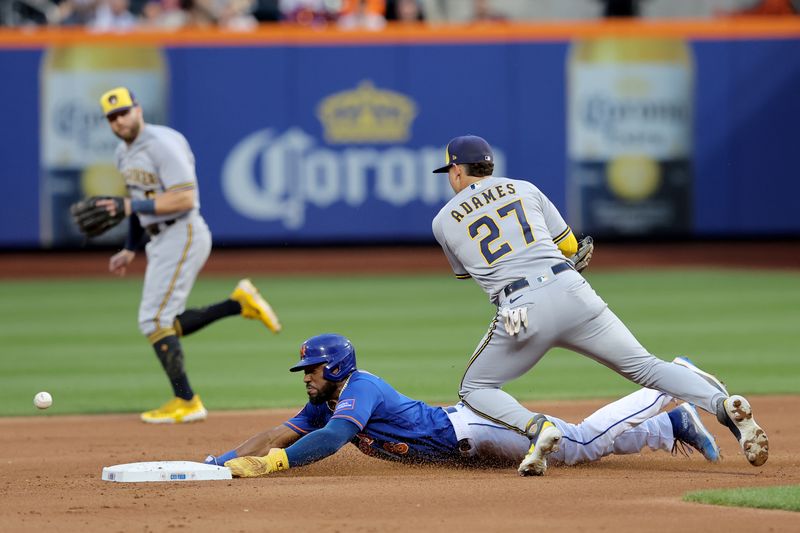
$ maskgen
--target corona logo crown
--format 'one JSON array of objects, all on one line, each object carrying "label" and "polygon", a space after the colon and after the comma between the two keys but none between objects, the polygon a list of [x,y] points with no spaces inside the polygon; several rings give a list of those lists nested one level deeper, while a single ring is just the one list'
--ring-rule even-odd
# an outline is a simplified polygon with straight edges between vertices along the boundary
[{"label": "corona logo crown", "polygon": [[355,89],[336,93],[322,100],[318,106],[317,115],[324,127],[326,141],[330,143],[391,143],[408,141],[410,134],[410,126],[417,113],[414,101],[405,95],[392,91],[375,88],[371,81],[364,80]]}]

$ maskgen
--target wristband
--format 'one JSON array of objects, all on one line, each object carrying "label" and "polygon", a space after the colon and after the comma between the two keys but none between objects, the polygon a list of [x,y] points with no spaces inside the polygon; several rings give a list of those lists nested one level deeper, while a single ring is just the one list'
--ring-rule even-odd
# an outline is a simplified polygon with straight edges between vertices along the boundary
[{"label": "wristband", "polygon": [[155,199],[136,199],[131,201],[131,210],[136,213],[147,214],[155,214]]},{"label": "wristband", "polygon": [[223,466],[225,462],[234,459],[238,457],[236,450],[231,450],[219,456],[210,455],[206,457],[204,461],[206,464],[210,464],[218,466]]}]

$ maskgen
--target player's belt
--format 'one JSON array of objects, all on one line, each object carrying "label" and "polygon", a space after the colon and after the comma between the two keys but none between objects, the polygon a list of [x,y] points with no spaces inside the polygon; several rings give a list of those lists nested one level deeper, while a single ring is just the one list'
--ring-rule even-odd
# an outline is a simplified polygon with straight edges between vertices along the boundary
[{"label": "player's belt", "polygon": [[168,220],[158,223],[151,224],[145,227],[145,231],[151,236],[155,236],[159,234],[163,231],[168,227],[176,223],[179,217],[174,219]]},{"label": "player's belt", "polygon": [[[530,283],[526,278],[522,278],[508,284],[502,289],[502,293],[507,297],[518,290],[529,287]],[[567,270],[574,270],[572,263],[567,261],[565,261],[551,267],[552,274],[557,275]]]}]

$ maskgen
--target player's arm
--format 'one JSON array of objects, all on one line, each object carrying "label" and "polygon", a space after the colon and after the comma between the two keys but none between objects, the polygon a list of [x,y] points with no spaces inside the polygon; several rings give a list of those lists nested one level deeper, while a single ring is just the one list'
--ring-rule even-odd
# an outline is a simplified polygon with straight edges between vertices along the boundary
[{"label": "player's arm", "polygon": [[[247,456],[238,458],[225,463],[235,477],[256,477],[318,461],[333,454],[355,437],[357,433],[365,427],[377,406],[383,399],[381,392],[373,383],[362,381],[349,382],[346,397],[340,397],[335,409],[327,423],[318,430],[307,431],[309,425],[304,423],[308,421],[303,415],[313,414],[313,408],[307,407],[286,425],[297,432],[308,432],[304,436],[286,449],[272,448],[267,455],[262,457]],[[293,422],[300,422],[296,426]]]},{"label": "player's arm", "polygon": [[544,193],[534,187],[533,190],[533,201],[540,203],[545,223],[549,232],[553,237],[553,241],[557,246],[565,258],[571,258],[578,250],[578,242],[572,231],[555,206]]},{"label": "player's arm", "polygon": [[129,229],[123,249],[112,256],[109,261],[109,271],[119,276],[124,276],[127,270],[127,266],[134,260],[137,250],[141,247],[144,235],[144,230],[139,220],[138,216],[134,215],[129,218]]},{"label": "player's arm", "polygon": [[301,438],[300,434],[285,425],[281,425],[257,434],[251,437],[234,449],[218,456],[210,455],[205,459],[206,463],[222,466],[225,462],[239,457],[250,456],[260,456],[267,455],[270,449],[275,448],[284,448],[292,444]]},{"label": "player's arm", "polygon": [[127,215],[134,213],[161,215],[182,212],[194,209],[196,196],[193,185],[191,188],[187,188],[165,191],[164,193],[158,194],[153,199],[135,200],[125,197],[125,210]]},{"label": "player's arm", "polygon": [[136,253],[141,247],[145,232],[137,215],[134,214],[129,217],[129,229],[123,249]]},{"label": "player's arm", "polygon": [[[128,197],[124,197],[124,210],[126,217],[134,214],[157,215],[162,215],[187,211],[195,208],[196,196],[193,183],[184,188],[169,190],[155,196],[155,198],[134,200]],[[116,212],[116,199],[108,199],[106,200],[99,200],[97,204],[105,207],[113,217]]]},{"label": "player's arm", "polygon": [[578,272],[582,272],[588,265],[593,255],[594,246],[592,236],[586,236],[579,243],[576,239],[570,228],[568,226],[565,231],[554,240],[562,254],[571,262],[573,266]]},{"label": "player's arm", "polygon": [[235,449],[237,456],[256,455],[264,455],[272,448],[284,448],[292,444],[301,438],[299,434],[284,425],[280,425],[270,430],[258,434],[250,438]]},{"label": "player's arm", "polygon": [[432,228],[435,238],[440,245],[457,279],[471,279],[471,276],[461,262],[451,250],[443,231],[439,217],[437,215],[432,224]]},{"label": "player's arm", "polygon": [[354,438],[359,430],[358,426],[348,420],[332,418],[324,428],[306,435],[285,450],[289,462],[289,466],[293,467],[305,465],[318,461],[335,453]]},{"label": "player's arm", "polygon": [[568,226],[559,236],[554,237],[554,241],[565,258],[570,258],[578,251],[578,242],[571,229]]},{"label": "player's arm", "polygon": [[261,457],[255,456],[244,456],[226,461],[224,465],[229,468],[234,477],[257,477],[294,467],[306,465],[320,460],[333,454],[355,437],[360,428],[356,424],[344,419],[337,419],[333,418],[321,429],[309,433],[287,448],[272,447],[267,455]]}]

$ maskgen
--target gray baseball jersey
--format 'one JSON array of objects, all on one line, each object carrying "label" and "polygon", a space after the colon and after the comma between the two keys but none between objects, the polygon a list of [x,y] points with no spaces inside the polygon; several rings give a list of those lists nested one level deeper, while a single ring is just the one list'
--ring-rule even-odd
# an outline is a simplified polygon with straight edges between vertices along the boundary
[{"label": "gray baseball jersey", "polygon": [[[458,392],[465,404],[484,417],[526,434],[533,414],[500,388],[527,372],[553,347],[564,347],[588,356],[644,387],[656,389],[715,413],[715,400],[726,395],[687,368],[660,360],[646,350],[579,273],[572,269],[556,245],[572,233],[555,207],[540,190],[528,182],[496,177],[484,178],[462,190],[442,208],[433,221],[433,231],[458,278],[474,278],[499,308],[486,333],[470,359]],[[499,325],[502,310],[523,308],[527,310],[528,324],[512,335]]]},{"label": "gray baseball jersey", "polygon": [[[135,200],[152,199],[155,195],[168,191],[190,189],[195,190],[195,210],[199,210],[200,204],[195,167],[194,156],[185,137],[174,129],[165,126],[146,124],[130,147],[123,142],[118,145],[115,154],[116,164],[122,175],[131,198]],[[138,214],[143,226],[170,220],[189,213],[185,212],[160,215]]]},{"label": "gray baseball jersey", "polygon": [[557,246],[558,242],[570,234],[570,229],[553,204],[539,189],[529,182],[499,177],[489,177],[472,184],[454,196],[441,210],[433,220],[433,232],[458,278],[472,277],[495,302],[497,293],[510,282],[565,260]]},{"label": "gray baseball jersey", "polygon": [[117,165],[126,183],[130,196],[134,199],[152,199],[166,191],[193,190],[195,195],[195,207],[187,211],[158,215],[138,214],[142,225],[156,230],[145,248],[148,260],[138,318],[140,330],[154,342],[165,335],[174,334],[173,325],[175,316],[183,312],[191,289],[211,250],[211,237],[209,229],[199,213],[199,197],[193,154],[185,137],[173,129],[163,126],[147,124],[130,146],[120,142],[116,152]]}]

